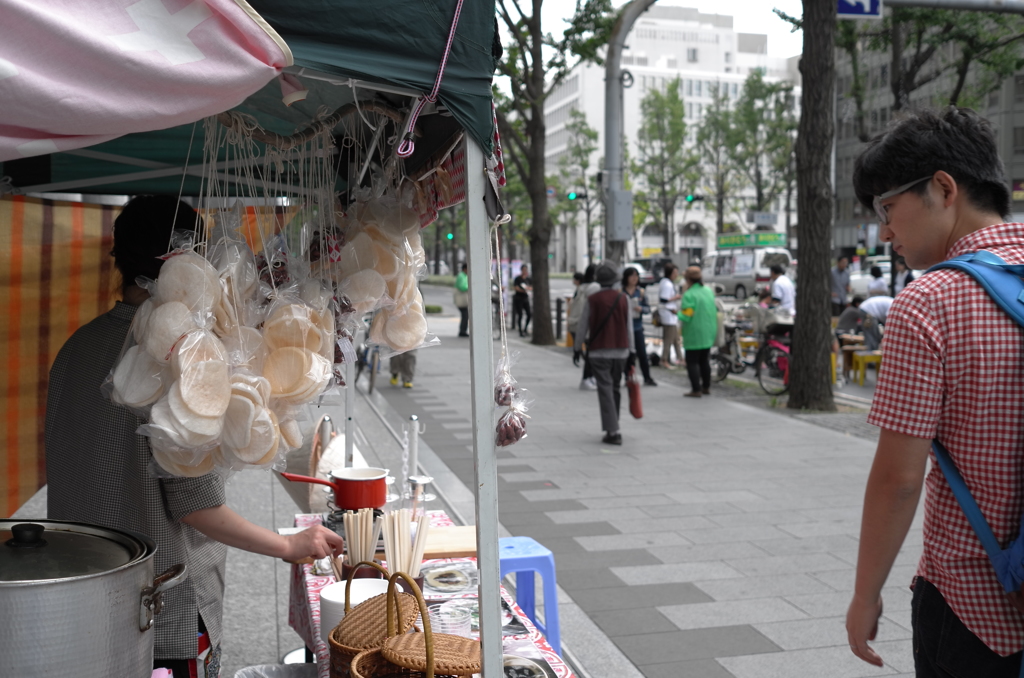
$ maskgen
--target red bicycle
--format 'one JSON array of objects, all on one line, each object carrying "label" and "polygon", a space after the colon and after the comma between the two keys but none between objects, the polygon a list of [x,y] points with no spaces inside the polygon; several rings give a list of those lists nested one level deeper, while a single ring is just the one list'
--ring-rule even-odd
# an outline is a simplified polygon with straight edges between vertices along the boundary
[{"label": "red bicycle", "polygon": [[754,366],[758,381],[762,389],[769,395],[780,395],[786,392],[789,386],[790,342],[789,334],[792,329],[792,325],[773,324],[766,329],[764,342],[755,357]]}]

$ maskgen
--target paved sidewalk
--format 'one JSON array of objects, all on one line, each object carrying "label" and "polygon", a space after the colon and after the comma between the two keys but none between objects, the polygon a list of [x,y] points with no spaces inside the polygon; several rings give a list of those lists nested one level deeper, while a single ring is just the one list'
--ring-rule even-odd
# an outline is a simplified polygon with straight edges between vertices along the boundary
[{"label": "paved sidewalk", "polygon": [[[831,427],[808,423],[805,419],[830,415],[788,416],[719,397],[683,399],[681,388],[668,382],[643,390],[645,418],[633,421],[624,407],[623,447],[602,446],[596,393],[578,391],[579,375],[567,350],[535,347],[515,338],[513,348],[522,352],[513,374],[534,398],[526,440],[500,451],[500,522],[513,533],[532,536],[555,552],[560,585],[641,674],[651,677],[821,678],[912,674],[909,583],[920,552],[920,515],[885,589],[886,609],[876,647],[888,664],[879,670],[854,658],[847,646],[843,620],[852,586],[863,491],[875,443],[852,434],[835,418]],[[445,313],[430,319],[443,345],[419,351],[415,387],[409,391],[384,384],[380,391],[400,414],[417,413],[426,425],[425,441],[466,485],[473,484],[468,342],[456,337],[458,320],[448,289],[424,287],[427,303],[444,305]],[[620,674],[579,655],[585,670],[595,678]]]}]

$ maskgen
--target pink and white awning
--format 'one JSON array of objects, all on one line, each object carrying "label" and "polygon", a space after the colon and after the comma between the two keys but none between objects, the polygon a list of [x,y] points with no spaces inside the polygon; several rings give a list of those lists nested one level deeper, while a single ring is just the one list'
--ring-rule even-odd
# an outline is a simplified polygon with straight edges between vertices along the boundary
[{"label": "pink and white awning", "polygon": [[292,64],[292,53],[281,37],[243,0],[0,0],[0,161],[81,148],[131,133],[158,130],[189,123],[236,106]]}]

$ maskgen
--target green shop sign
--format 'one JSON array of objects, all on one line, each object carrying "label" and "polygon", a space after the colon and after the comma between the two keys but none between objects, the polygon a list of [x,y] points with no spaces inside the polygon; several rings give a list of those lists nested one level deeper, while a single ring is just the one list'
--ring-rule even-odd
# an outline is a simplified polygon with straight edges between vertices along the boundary
[{"label": "green shop sign", "polygon": [[786,236],[784,233],[764,232],[756,232],[748,234],[735,234],[719,235],[717,238],[717,249],[723,249],[754,247],[786,247]]}]

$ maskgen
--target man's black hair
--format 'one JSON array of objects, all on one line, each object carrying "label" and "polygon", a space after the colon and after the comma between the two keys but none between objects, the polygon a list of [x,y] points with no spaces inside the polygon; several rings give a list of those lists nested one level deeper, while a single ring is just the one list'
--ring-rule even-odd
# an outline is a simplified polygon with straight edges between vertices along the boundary
[{"label": "man's black hair", "polygon": [[[970,109],[951,106],[940,112],[922,110],[909,113],[889,129],[873,139],[854,163],[853,184],[858,199],[866,208],[873,209],[873,198],[912,181],[943,171],[947,172],[966,193],[969,201],[979,210],[1006,216],[1010,210],[1010,195],[991,123]],[[926,194],[928,181],[908,189],[920,195]]]},{"label": "man's black hair", "polygon": [[596,265],[590,263],[585,270],[584,275],[583,282],[587,284],[594,282],[595,280]]},{"label": "man's black hair", "polygon": [[855,307],[859,307],[866,299],[862,296],[858,295],[853,297],[851,301],[851,305]]},{"label": "man's black hair", "polygon": [[877,266],[878,265],[870,267],[870,275],[875,278],[881,278],[883,274],[881,267]]},{"label": "man's black hair", "polygon": [[156,279],[164,260],[159,258],[170,250],[171,230],[197,231],[201,220],[194,209],[174,196],[159,195],[144,195],[135,197],[127,203],[115,220],[113,231],[114,247],[111,253],[115,260],[115,265],[122,277],[122,290],[135,284],[136,278],[141,277]]},{"label": "man's black hair", "polygon": [[584,274],[577,271],[573,275],[573,280],[579,283],[583,283],[584,281]]},{"label": "man's black hair", "polygon": [[785,274],[785,268],[779,264],[775,264],[770,267],[770,273],[777,275],[781,275],[780,276]]},{"label": "man's black hair", "polygon": [[679,268],[673,263],[669,262],[664,265],[663,270],[663,277],[670,278],[673,271],[675,271]]}]

